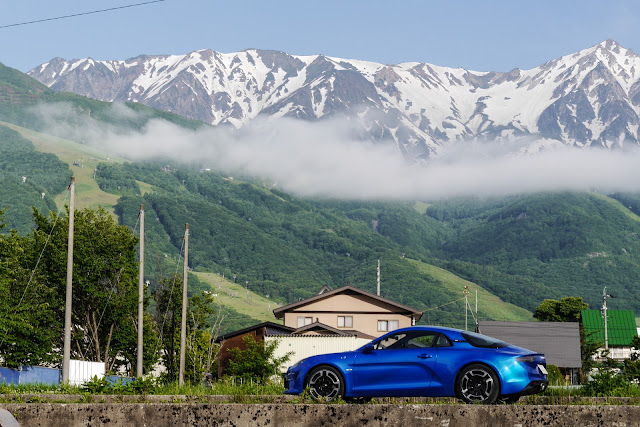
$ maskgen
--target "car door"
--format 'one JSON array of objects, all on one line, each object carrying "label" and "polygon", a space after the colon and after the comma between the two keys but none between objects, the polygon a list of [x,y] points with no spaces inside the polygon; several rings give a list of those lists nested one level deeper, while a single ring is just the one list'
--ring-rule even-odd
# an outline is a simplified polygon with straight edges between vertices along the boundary
[{"label": "car door", "polygon": [[437,349],[434,345],[438,334],[427,331],[406,331],[387,335],[381,339],[374,342],[367,350],[359,352],[356,357],[352,375],[355,394],[362,396],[415,396],[426,395],[432,378],[437,356]]}]

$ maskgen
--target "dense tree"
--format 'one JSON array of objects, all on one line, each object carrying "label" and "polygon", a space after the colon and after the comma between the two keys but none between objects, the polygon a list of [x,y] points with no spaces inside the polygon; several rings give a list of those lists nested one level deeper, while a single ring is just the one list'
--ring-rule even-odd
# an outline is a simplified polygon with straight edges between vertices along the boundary
[{"label": "dense tree", "polygon": [[[15,231],[7,235],[0,235],[0,358],[5,366],[12,367],[27,365],[49,364],[58,361],[59,349],[56,344],[63,327],[56,314],[59,302],[55,297],[55,290],[45,286],[41,270],[32,271],[33,266],[29,261],[35,258],[33,243],[30,239],[19,237]],[[0,229],[4,227],[2,220],[2,211],[0,211]]]},{"label": "dense tree", "polygon": [[[72,335],[72,358],[104,362],[108,371],[122,368],[127,370],[136,365],[138,292],[138,265],[136,259],[137,239],[126,226],[119,226],[103,208],[95,210],[86,209],[75,212],[73,268]],[[63,318],[61,301],[66,293],[66,272],[68,233],[68,216],[60,216],[51,212],[48,218],[35,210],[34,215],[37,228],[33,233],[34,245],[43,255],[40,268],[49,288],[57,293],[58,318]],[[145,357],[148,369],[156,357],[147,345]],[[153,341],[154,330],[150,327],[145,327],[145,339]],[[150,302],[146,297],[145,304]]]},{"label": "dense tree", "polygon": [[545,299],[536,309],[533,317],[540,321],[567,322],[579,322],[581,318],[581,311],[588,309],[588,304],[584,303],[581,297],[564,297],[559,301],[551,299]]}]

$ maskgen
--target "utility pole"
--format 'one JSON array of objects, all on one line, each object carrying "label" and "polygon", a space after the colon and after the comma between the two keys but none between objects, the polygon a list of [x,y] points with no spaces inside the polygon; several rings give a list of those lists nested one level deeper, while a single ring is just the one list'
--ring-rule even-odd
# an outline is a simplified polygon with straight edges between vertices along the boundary
[{"label": "utility pole", "polygon": [[465,300],[465,331],[468,330],[468,298],[469,292],[468,287],[469,286],[465,285],[463,293]]},{"label": "utility pole", "polygon": [[185,242],[185,249],[183,273],[183,285],[182,308],[182,313],[180,349],[179,387],[184,385],[185,365],[186,341],[186,328],[187,294],[188,257],[188,249],[189,227],[188,222],[185,226],[185,234],[184,238]]},{"label": "utility pole", "polygon": [[476,325],[475,331],[476,333],[480,333],[479,329],[478,312],[478,291],[476,288],[475,293],[475,321]]},{"label": "utility pole", "polygon": [[65,307],[64,341],[63,350],[62,383],[67,385],[69,381],[70,359],[71,321],[72,321],[72,287],[73,265],[74,226],[75,182],[75,177],[72,175],[69,187],[70,194],[69,215],[68,253],[67,262],[66,292]]},{"label": "utility pole", "polygon": [[605,347],[605,351],[609,350],[608,349],[608,339],[607,318],[607,297],[611,298],[615,298],[611,295],[606,293],[606,285],[603,290],[603,300],[602,313],[604,321],[604,329]]},{"label": "utility pole", "polygon": [[143,325],[144,303],[144,280],[143,282],[144,274],[144,205],[141,203],[139,216],[140,222],[140,234],[139,257],[140,261],[139,268],[139,291],[138,314],[138,333],[137,366],[136,374],[138,378],[141,378],[143,374]]},{"label": "utility pole", "polygon": [[377,296],[380,296],[381,273],[380,268],[380,261],[378,258],[377,276]]}]

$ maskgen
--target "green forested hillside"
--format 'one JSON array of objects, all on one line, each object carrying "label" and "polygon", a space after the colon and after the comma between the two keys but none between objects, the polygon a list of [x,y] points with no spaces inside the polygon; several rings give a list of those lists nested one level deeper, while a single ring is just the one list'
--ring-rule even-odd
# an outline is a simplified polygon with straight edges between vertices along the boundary
[{"label": "green forested hillside", "polygon": [[[161,275],[167,277],[174,273],[181,253],[185,224],[190,224],[189,267],[200,274],[189,281],[191,292],[215,287],[211,274],[230,279],[277,305],[311,296],[324,284],[337,287],[348,283],[374,293],[377,261],[382,263],[382,295],[426,312],[422,321],[461,327],[464,321],[463,286],[479,289],[480,319],[525,320],[542,299],[581,295],[594,309],[599,306],[603,286],[618,297],[610,305],[640,313],[640,217],[640,194],[550,193],[487,199],[452,199],[435,201],[373,202],[302,199],[244,178],[234,179],[176,164],[166,168],[166,163],[128,163],[98,155],[74,154],[74,142],[62,147],[63,139],[49,138],[44,145],[42,136],[49,132],[73,140],[73,128],[89,121],[120,133],[143,127],[154,117],[192,128],[204,125],[138,105],[126,105],[132,114],[115,114],[112,105],[69,94],[57,94],[15,70],[0,67],[0,121],[12,124],[13,130],[0,126],[0,179],[0,208],[5,207],[7,224],[24,235],[32,226],[31,205],[42,211],[59,209],[71,173],[78,178],[76,203],[82,206],[106,206],[122,223],[136,230],[140,204],[144,204],[146,219],[146,274],[151,282]],[[70,113],[59,118],[66,125],[51,130],[33,106],[53,106]],[[247,316],[247,311],[229,305],[228,312],[235,324],[247,326],[258,319]],[[74,159],[89,159],[86,169]],[[59,194],[57,206],[49,195]]]},{"label": "green forested hillside", "polygon": [[[486,266],[514,277],[526,277],[538,289],[531,296],[524,296],[518,305],[530,308],[538,302],[540,293],[550,296],[580,295],[594,308],[601,304],[602,289],[605,285],[613,293],[624,297],[615,301],[616,308],[638,310],[640,297],[640,224],[634,214],[627,212],[611,197],[595,193],[555,193],[505,198],[501,200],[436,203],[427,210],[427,215],[444,220],[455,233],[439,251],[440,257],[452,263],[462,262]],[[508,301],[518,303],[514,297],[507,297]]]},{"label": "green forested hillside", "polygon": [[0,209],[6,209],[5,218],[8,227],[26,233],[33,228],[32,206],[42,211],[57,210],[54,200],[54,196],[64,190],[69,181],[71,174],[69,166],[58,159],[55,155],[36,151],[32,143],[13,130],[0,125]]},{"label": "green forested hillside", "polygon": [[[192,267],[238,275],[257,291],[290,302],[310,295],[323,284],[340,285],[348,282],[370,291],[375,290],[375,264],[380,257],[383,263],[383,276],[393,287],[394,300],[423,309],[454,300],[457,293],[441,286],[405,260],[421,260],[441,267],[477,284],[517,306],[532,310],[545,298],[560,298],[567,295],[582,295],[593,307],[598,305],[603,285],[624,293],[627,288],[632,298],[620,303],[625,308],[636,309],[634,281],[638,270],[639,241],[637,237],[640,225],[632,213],[623,211],[617,201],[604,195],[593,193],[542,194],[487,200],[453,200],[430,203],[425,216],[416,211],[411,204],[300,200],[278,191],[197,171],[162,172],[156,165],[152,180],[157,192],[140,196],[127,196],[120,199],[118,211],[126,222],[134,220],[140,202],[152,209],[161,229],[156,239],[177,246],[186,222],[205,236],[192,259]],[[123,185],[144,180],[152,165],[101,165],[111,181],[117,174]],[[449,322],[462,310],[454,304],[431,320]],[[129,204],[129,219],[124,215]]]}]

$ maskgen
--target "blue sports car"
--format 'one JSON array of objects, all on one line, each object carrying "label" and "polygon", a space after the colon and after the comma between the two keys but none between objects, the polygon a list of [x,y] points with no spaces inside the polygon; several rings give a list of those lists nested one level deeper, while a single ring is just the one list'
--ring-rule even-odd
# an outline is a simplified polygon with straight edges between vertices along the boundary
[{"label": "blue sports car", "polygon": [[427,396],[456,397],[466,402],[492,404],[499,400],[509,402],[517,401],[520,396],[538,393],[544,390],[548,384],[545,358],[543,354],[536,353],[481,334],[443,327],[415,326],[393,331],[354,351],[313,356],[299,361],[289,368],[285,376],[285,394],[302,394],[306,387],[314,399],[329,401],[341,396],[348,400],[354,400],[358,398]]}]

